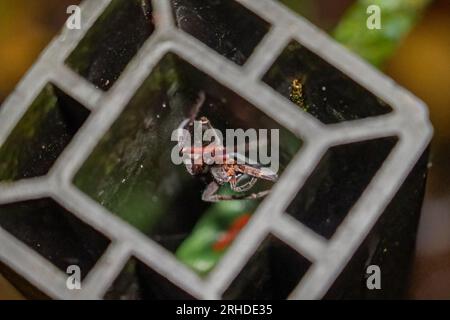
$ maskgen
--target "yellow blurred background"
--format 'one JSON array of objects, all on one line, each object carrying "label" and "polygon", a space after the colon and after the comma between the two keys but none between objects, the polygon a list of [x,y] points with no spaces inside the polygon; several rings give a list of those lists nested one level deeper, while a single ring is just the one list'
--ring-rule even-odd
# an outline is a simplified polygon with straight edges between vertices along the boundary
[{"label": "yellow blurred background", "polygon": [[[80,1],[72,0],[0,0],[0,59],[1,63],[0,70],[0,104],[11,93],[18,82],[30,67],[42,51],[64,24],[67,17],[66,12],[66,8],[72,4],[78,4]],[[5,299],[24,299],[0,274],[0,300]]]},{"label": "yellow blurred background", "polygon": [[386,71],[392,78],[422,99],[429,105],[431,119],[435,130],[431,154],[431,166],[428,179],[427,190],[419,230],[415,266],[410,291],[410,297],[418,299],[450,299],[450,0],[439,0],[432,4],[421,21],[403,43],[389,63]]},{"label": "yellow blurred background", "polygon": [[[423,212],[420,224],[415,265],[409,293],[410,298],[423,299],[450,299],[450,116],[450,0],[436,0],[427,10],[423,18],[405,40],[395,55],[389,62],[385,72],[399,83],[410,90],[428,104],[435,129],[435,137],[432,145],[431,166]],[[66,12],[67,6],[80,2],[73,0],[0,0],[0,103],[11,93],[17,83],[52,38],[60,29],[67,17]],[[0,276],[0,299],[22,299],[21,295]]]}]

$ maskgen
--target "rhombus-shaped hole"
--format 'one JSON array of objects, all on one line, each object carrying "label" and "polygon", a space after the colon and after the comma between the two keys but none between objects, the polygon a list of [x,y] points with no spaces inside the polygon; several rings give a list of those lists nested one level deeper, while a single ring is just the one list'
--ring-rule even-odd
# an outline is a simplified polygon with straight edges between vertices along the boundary
[{"label": "rhombus-shaped hole", "polygon": [[45,175],[68,144],[89,115],[89,111],[76,101],[51,84],[48,84],[37,97],[4,143],[0,148],[0,181],[12,181]]},{"label": "rhombus-shaped hole", "polygon": [[285,49],[265,76],[263,80],[280,94],[294,103],[299,108],[309,113],[325,124],[335,123],[377,116],[391,112],[391,107],[332,65],[297,42],[292,41]]},{"label": "rhombus-shaped hole", "polygon": [[252,12],[233,0],[216,0],[212,1],[196,0],[171,0],[173,10],[178,27],[201,41],[220,54],[226,57],[239,65],[243,65],[252,53],[269,29],[270,25]]},{"label": "rhombus-shaped hole", "polygon": [[260,299],[269,300],[277,300],[286,299],[299,282],[312,263],[309,261],[292,248],[273,235],[269,235],[250,259],[246,265],[224,294],[224,299],[249,299],[256,300]]},{"label": "rhombus-shaped hole", "polygon": [[397,138],[384,138],[336,146],[330,149],[322,159],[313,173],[307,180],[304,186],[289,206],[287,212],[304,224],[326,238],[330,238],[344,219],[351,208],[359,198],[397,142]]},{"label": "rhombus-shaped hole", "polygon": [[66,62],[72,69],[84,77],[102,90],[109,90],[122,73],[125,68],[154,30],[152,11],[151,0],[114,0],[99,18],[83,39],[69,57]]},{"label": "rhombus-shaped hole", "polygon": [[82,278],[84,278],[94,265],[106,249],[109,243],[108,239],[88,225],[77,218],[53,200],[48,198],[43,199],[27,201],[3,205],[0,206],[0,226],[23,242],[52,263],[65,273],[68,266],[76,265],[80,268]]}]

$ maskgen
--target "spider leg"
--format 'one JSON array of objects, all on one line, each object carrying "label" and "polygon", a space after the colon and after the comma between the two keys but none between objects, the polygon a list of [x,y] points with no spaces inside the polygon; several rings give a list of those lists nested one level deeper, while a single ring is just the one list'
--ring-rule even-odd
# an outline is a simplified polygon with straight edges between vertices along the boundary
[{"label": "spider leg", "polygon": [[255,185],[258,180],[257,178],[253,177],[247,182],[245,184],[238,186],[239,181],[245,176],[242,176],[236,180],[234,180],[230,181],[230,185],[232,190],[239,193],[244,192],[249,190]]},{"label": "spider leg", "polygon": [[221,201],[221,200],[217,194],[218,191],[220,187],[218,183],[214,181],[210,182],[202,194],[202,200],[206,202],[216,202]]},{"label": "spider leg", "polygon": [[221,195],[217,194],[218,189],[219,191],[220,186],[214,181],[213,180],[207,187],[203,193],[202,198],[203,201],[208,202],[214,202],[234,200],[245,200],[262,198],[263,197],[270,193],[270,190],[260,191],[262,192],[255,193],[248,195]]},{"label": "spider leg", "polygon": [[214,138],[214,142],[216,145],[223,146],[223,142],[221,138],[217,133],[216,129],[212,126],[210,121],[208,118],[204,117],[201,118],[202,123],[207,129],[211,129],[213,133]]},{"label": "spider leg", "polygon": [[194,122],[198,114],[206,99],[205,95],[203,91],[201,91],[192,109],[190,116],[182,121],[178,127],[177,130],[178,134],[177,135],[178,140],[178,144],[181,148],[185,147],[186,143],[188,139],[187,138],[184,134],[183,129],[186,129],[190,124]]},{"label": "spider leg", "polygon": [[198,95],[198,97],[193,107],[189,118],[190,122],[193,122],[197,117],[200,110],[204,104],[206,99],[205,93],[202,91],[200,91]]},{"label": "spider leg", "polygon": [[190,121],[190,119],[186,119],[184,120],[183,120],[177,129],[177,137],[178,145],[182,150],[187,144],[187,142],[189,142],[188,136],[186,135],[184,130],[189,123]]},{"label": "spider leg", "polygon": [[264,197],[270,193],[270,190],[265,190],[257,193],[253,193],[249,195],[242,197],[238,196],[237,200],[238,199],[245,200],[258,199]]},{"label": "spider leg", "polygon": [[258,168],[250,165],[241,164],[237,164],[239,165],[236,165],[236,169],[240,172],[244,174],[246,174],[256,178],[263,179],[269,181],[276,182],[278,178],[278,175],[267,167]]},{"label": "spider leg", "polygon": [[206,99],[205,95],[203,91],[201,91],[193,107],[192,108],[190,115],[188,118],[184,119],[178,127],[180,129],[185,129],[190,123],[194,122],[198,115],[198,114]]}]

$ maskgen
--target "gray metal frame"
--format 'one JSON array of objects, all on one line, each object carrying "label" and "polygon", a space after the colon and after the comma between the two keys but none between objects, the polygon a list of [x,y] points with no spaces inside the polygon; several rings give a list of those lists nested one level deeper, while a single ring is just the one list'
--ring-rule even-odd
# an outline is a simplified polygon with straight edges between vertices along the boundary
[{"label": "gray metal frame", "polygon": [[[187,292],[200,299],[219,299],[267,235],[271,232],[313,263],[292,294],[289,299],[317,299],[323,296],[355,252],[429,143],[432,135],[432,129],[424,103],[332,40],[329,36],[307,21],[272,0],[235,0],[272,24],[269,32],[243,67],[239,67],[189,35],[178,30],[174,24],[169,0],[153,0],[155,12],[158,16],[157,28],[128,66],[111,90],[103,93],[65,65],[65,60],[111,0],[97,0],[82,2],[83,27],[80,31],[64,29],[61,35],[52,42],[0,110],[0,145],[2,145],[35,98],[47,83],[51,82],[91,110],[92,114],[46,176],[0,185],[0,204],[47,197],[51,197],[79,218],[110,238],[112,243],[84,281],[81,290],[70,291],[66,287],[66,275],[37,253],[0,227],[0,259],[35,286],[51,297],[61,299],[101,299],[130,257],[134,256]],[[259,207],[253,218],[214,270],[204,279],[180,263],[172,254],[113,214],[72,185],[72,178],[101,138],[120,114],[129,100],[163,55],[169,51],[174,52],[243,97],[290,130],[305,142],[300,152],[292,161],[268,197]],[[397,136],[399,141],[361,197],[331,239],[326,240],[284,212],[326,151],[332,146],[388,136]],[[310,115],[298,109],[260,80],[289,42],[294,39],[317,54],[392,106],[393,112],[385,115],[326,126]]]}]

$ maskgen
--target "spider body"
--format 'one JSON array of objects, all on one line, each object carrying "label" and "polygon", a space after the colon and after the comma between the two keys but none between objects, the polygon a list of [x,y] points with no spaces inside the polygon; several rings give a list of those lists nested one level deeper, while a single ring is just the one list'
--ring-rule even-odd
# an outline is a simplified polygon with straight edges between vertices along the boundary
[{"label": "spider body", "polygon": [[[210,181],[203,193],[202,200],[209,202],[214,202],[226,200],[247,199],[255,199],[263,197],[269,193],[269,189],[258,193],[244,194],[244,192],[248,191],[256,184],[259,179],[275,182],[278,178],[277,174],[268,169],[256,164],[249,164],[245,157],[233,151],[227,150],[222,144],[219,137],[215,135],[215,143],[204,146],[192,146],[186,137],[180,134],[178,141],[183,157],[188,160],[184,162],[186,169],[191,175],[209,178]],[[191,114],[190,118],[184,120],[179,127],[181,129],[187,129],[193,126],[199,112],[205,101],[205,94],[201,92]],[[221,195],[217,194],[219,187],[228,183],[231,189],[238,194],[233,195]],[[199,121],[202,127],[202,133],[208,129],[214,129],[209,120],[205,117],[201,117]],[[204,161],[209,156],[210,161]]]}]

